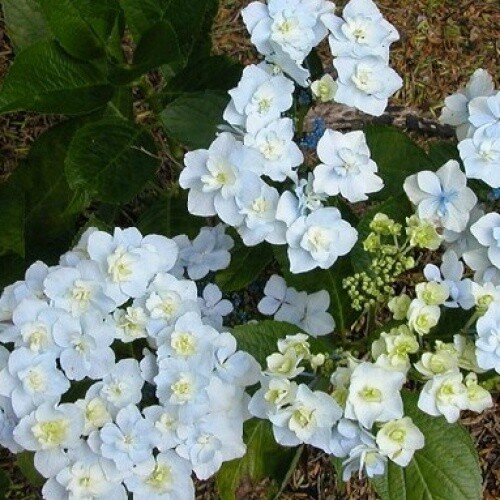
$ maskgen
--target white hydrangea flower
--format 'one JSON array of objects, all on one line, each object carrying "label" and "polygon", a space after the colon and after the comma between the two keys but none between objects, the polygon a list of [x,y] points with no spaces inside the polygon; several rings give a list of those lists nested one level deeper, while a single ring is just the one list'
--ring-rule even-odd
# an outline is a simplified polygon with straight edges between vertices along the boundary
[{"label": "white hydrangea flower", "polygon": [[495,92],[493,95],[476,97],[468,103],[469,115],[469,121],[476,129],[485,131],[487,127],[490,137],[500,137],[500,91]]},{"label": "white hydrangea flower", "polygon": [[273,74],[272,70],[264,63],[259,65],[250,65],[245,67],[242,77],[237,87],[229,91],[231,100],[223,115],[224,120],[232,125],[243,127],[249,134],[255,134],[262,128],[281,117],[281,114],[292,107],[294,86],[293,82],[281,74]]},{"label": "white hydrangea flower", "polygon": [[334,100],[335,95],[337,88],[337,84],[333,78],[330,74],[325,74],[321,79],[314,81],[311,85],[311,91],[315,98],[321,102],[326,103]]},{"label": "white hydrangea flower", "polygon": [[145,292],[150,280],[159,271],[167,271],[173,267],[177,259],[178,252],[177,245],[172,240],[158,235],[150,235],[145,237],[135,228],[120,229],[116,228],[113,235],[100,231],[93,232],[88,239],[88,251],[90,258],[98,263],[106,278],[106,286],[105,293],[115,301],[118,306],[124,303],[129,299],[142,296]]},{"label": "white hydrangea flower", "polygon": [[443,230],[443,236],[446,246],[447,251],[451,251],[455,252],[458,258],[462,258],[465,253],[482,247],[478,242],[470,230],[471,226],[481,218],[485,213],[479,204],[471,210],[468,222],[464,230],[462,231],[453,231],[446,229]]},{"label": "white hydrangea flower", "polygon": [[147,324],[147,330],[150,336],[160,342],[159,336],[165,336],[172,330],[173,326],[179,317],[189,311],[199,312],[197,292],[196,285],[193,281],[181,279],[177,279],[169,274],[157,274],[148,288],[147,293],[137,305],[144,307],[149,315],[150,319]]},{"label": "white hydrangea flower", "polygon": [[370,429],[375,422],[383,422],[403,416],[403,406],[400,391],[405,381],[405,376],[397,371],[389,371],[368,362],[363,362],[356,367],[352,373],[345,410],[345,417],[358,420],[365,428]]},{"label": "white hydrangea flower", "polygon": [[143,462],[151,456],[153,445],[152,439],[153,435],[153,428],[150,421],[144,419],[139,410],[135,405],[128,405],[120,410],[116,417],[116,423],[106,423],[99,433],[99,437],[102,443],[100,449],[103,457],[107,458],[114,461],[119,471],[128,471],[134,466]]},{"label": "white hydrangea flower", "polygon": [[477,198],[473,191],[466,186],[466,177],[461,171],[458,161],[450,160],[435,172],[427,171],[422,171],[407,178],[404,183],[404,189],[411,202],[417,206],[418,216],[422,219],[428,219],[449,230],[460,232],[466,228],[470,212],[477,202]]},{"label": "white hydrangea flower", "polygon": [[471,231],[481,245],[487,248],[487,254],[490,261],[496,268],[500,269],[500,214],[495,212],[484,215],[484,216],[471,226]]},{"label": "white hydrangea flower", "polygon": [[332,426],[337,422],[342,415],[342,410],[338,404],[332,397],[321,391],[312,391],[304,384],[299,384],[293,403],[289,406],[278,410],[268,417],[273,424],[273,433],[277,442],[285,446],[295,446],[302,443],[307,443],[324,450],[328,449],[329,445]]},{"label": "white hydrangea flower", "polygon": [[114,339],[114,330],[112,326],[105,324],[98,309],[84,313],[79,319],[69,316],[62,316],[54,325],[53,332],[55,343],[61,348],[60,359],[60,364],[66,375],[71,380],[81,380],[87,377],[94,379],[100,379],[107,375],[114,366],[115,362],[115,353],[110,347]]},{"label": "white hydrangea flower", "polygon": [[340,194],[352,203],[368,199],[367,194],[379,191],[383,188],[383,181],[376,173],[378,168],[374,161],[370,159],[370,152],[366,140],[365,134],[361,131],[350,132],[345,134],[327,129],[319,141],[317,148],[318,157],[322,163],[317,166],[314,171],[314,181],[313,186],[315,191],[333,196]]},{"label": "white hydrangea flower", "polygon": [[143,411],[145,419],[151,423],[154,428],[153,445],[162,452],[164,452],[179,445],[182,441],[178,435],[177,431],[181,423],[179,415],[179,406],[167,404],[165,405],[155,405],[147,407]]},{"label": "white hydrangea flower", "polygon": [[419,409],[428,414],[434,416],[438,416],[443,415],[449,423],[453,423],[457,421],[460,415],[460,411],[468,407],[467,389],[463,383],[463,376],[459,371],[435,376],[425,384],[421,391],[418,402]]},{"label": "white hydrangea flower", "polygon": [[18,453],[24,450],[14,439],[13,431],[19,422],[19,418],[15,414],[12,405],[11,399],[6,397],[0,396],[0,445],[7,449],[12,453]]},{"label": "white hydrangea flower", "polygon": [[121,359],[103,379],[100,383],[94,384],[88,394],[92,396],[99,396],[105,400],[110,406],[110,410],[114,414],[120,409],[130,405],[138,404],[142,397],[142,388],[144,383],[138,361],[132,359]]},{"label": "white hydrangea flower", "polygon": [[409,355],[418,352],[420,346],[414,334],[405,325],[398,328],[394,328],[389,332],[382,332],[380,338],[372,343],[372,355],[375,360],[375,364],[388,370],[394,370],[402,372],[405,376],[411,366]]},{"label": "white hydrangea flower", "polygon": [[341,215],[338,209],[331,207],[318,209],[307,216],[300,216],[287,230],[286,237],[288,245],[288,255],[290,262],[290,272],[295,273],[305,272],[316,268],[329,269],[339,257],[347,254],[353,247],[357,239],[358,233],[349,223],[341,219]]},{"label": "white hydrangea flower", "polygon": [[304,371],[304,367],[299,366],[304,356],[298,354],[294,349],[290,349],[282,353],[274,353],[266,357],[267,369],[264,373],[272,377],[282,377],[292,379]]},{"label": "white hydrangea flower", "polygon": [[477,326],[478,337],[476,341],[476,354],[477,362],[480,368],[487,370],[493,369],[500,374],[500,302],[493,302],[489,307],[487,312],[482,317],[478,319]]},{"label": "white hydrangea flower", "polygon": [[30,299],[34,301],[46,301],[47,298],[44,292],[43,282],[48,273],[49,269],[47,265],[40,261],[36,261],[26,270],[24,281],[18,281],[13,284],[6,287],[0,295],[0,333],[4,327],[3,322],[11,322],[13,319],[13,313],[17,306],[25,299]]},{"label": "white hydrangea flower", "polygon": [[254,177],[245,184],[245,187],[237,197],[236,200],[242,220],[237,225],[237,230],[246,246],[254,246],[264,241],[277,245],[285,243],[286,224],[282,221],[276,219],[276,213],[279,197],[279,192],[257,177]]},{"label": "white hydrangea flower", "polygon": [[125,479],[125,483],[129,491],[132,492],[135,500],[160,500],[164,499],[175,500],[181,500],[195,497],[195,492],[193,483],[191,477],[191,467],[188,461],[181,458],[172,450],[167,450],[154,457],[151,456],[148,460],[134,468],[133,473]]},{"label": "white hydrangea flower", "polygon": [[82,410],[84,417],[84,429],[82,433],[83,435],[88,436],[94,431],[98,430],[108,423],[111,423],[113,419],[109,410],[106,402],[102,397],[89,395],[94,391],[89,391],[85,398],[77,400],[74,404]]},{"label": "white hydrangea flower", "polygon": [[245,24],[251,35],[251,40],[261,54],[265,55],[267,59],[279,65],[294,78],[298,71],[298,80],[302,85],[308,74],[303,75],[302,63],[309,53],[327,34],[327,30],[322,21],[334,11],[334,4],[324,0],[268,0],[267,5],[260,2],[252,2],[242,10],[242,16]]},{"label": "white hydrangea flower", "polygon": [[88,244],[90,236],[95,232],[99,232],[99,229],[95,227],[87,227],[81,235],[76,245],[69,251],[63,254],[60,259],[59,263],[61,266],[72,267],[76,267],[79,262],[83,260],[88,260],[90,257],[88,251]]},{"label": "white hydrangea flower", "polygon": [[280,377],[271,377],[263,376],[261,380],[261,386],[257,392],[253,395],[248,406],[249,411],[252,415],[262,419],[268,419],[273,414],[281,408],[292,404],[295,400],[298,387],[297,383],[288,379]]},{"label": "white hydrangea flower", "polygon": [[427,280],[445,284],[449,291],[449,299],[443,303],[446,307],[455,308],[459,307],[467,310],[472,308],[474,304],[474,298],[472,294],[472,282],[469,278],[462,279],[464,271],[464,265],[459,259],[456,253],[452,250],[448,250],[443,254],[442,263],[440,268],[433,264],[427,264],[424,269],[424,275]]},{"label": "white hydrangea flower", "polygon": [[431,329],[437,325],[439,321],[441,313],[439,306],[435,305],[429,305],[425,302],[418,299],[413,299],[407,312],[408,326],[419,335],[425,335],[429,333]]},{"label": "white hydrangea flower", "polygon": [[349,57],[337,57],[333,63],[338,73],[338,86],[335,96],[336,102],[357,108],[365,113],[376,116],[381,116],[387,106],[389,97],[402,87],[402,79],[392,68],[388,67],[383,58],[372,56],[367,56],[360,59],[353,59]]},{"label": "white hydrangea flower", "polygon": [[51,403],[44,403],[27,416],[23,417],[14,430],[14,438],[25,450],[35,451],[34,462],[35,468],[45,477],[52,477],[67,464],[67,458],[62,449],[74,448],[79,445],[84,426],[84,420],[81,410],[76,405],[68,403],[59,405],[55,405]]},{"label": "white hydrangea flower", "polygon": [[146,328],[149,318],[144,308],[142,307],[129,306],[125,309],[116,309],[113,313],[113,322],[109,321],[115,329],[115,337],[125,343],[128,343],[140,338],[145,338],[148,336]]},{"label": "white hydrangea flower", "polygon": [[417,283],[415,290],[417,299],[423,302],[428,305],[443,305],[449,297],[449,289],[446,283],[434,281],[428,282]]},{"label": "white hydrangea flower", "polygon": [[399,39],[399,34],[392,24],[385,20],[373,0],[350,0],[343,10],[343,19],[336,16],[331,16],[324,20],[331,33],[329,40],[332,56],[345,56],[355,58],[359,58],[367,56],[378,56],[388,62],[390,44]]},{"label": "white hydrangea flower", "polygon": [[500,135],[495,136],[492,129],[489,128],[484,131],[480,130],[475,133],[472,138],[465,139],[458,144],[459,153],[464,165],[466,176],[472,179],[480,179],[491,187],[496,188],[500,188]]},{"label": "white hydrangea flower", "polygon": [[253,168],[258,175],[265,175],[276,181],[281,182],[288,178],[297,181],[297,175],[296,169],[304,160],[303,154],[293,139],[295,131],[292,119],[288,118],[282,118],[270,123],[253,134],[245,133],[244,140],[244,144],[249,147],[254,149],[260,153],[260,160],[257,168]]},{"label": "white hydrangea flower", "polygon": [[493,79],[485,69],[477,69],[471,77],[465,88],[450,96],[445,99],[445,106],[442,110],[440,118],[441,123],[450,125],[456,127],[456,134],[459,141],[461,141],[469,135],[469,130],[471,126],[469,122],[469,111],[468,106],[470,101],[477,97],[493,95],[494,87]]},{"label": "white hydrangea flower", "polygon": [[37,354],[24,347],[15,350],[10,354],[7,365],[0,372],[0,395],[11,399],[12,407],[17,417],[24,417],[47,401],[55,404],[59,402],[60,398],[70,387],[69,381],[57,367],[55,354],[49,352]]},{"label": "white hydrangea flower", "polygon": [[403,417],[403,418],[385,423],[380,429],[376,436],[376,442],[379,448],[381,454],[386,456],[401,467],[406,467],[412,459],[415,451],[423,448],[425,439],[423,434],[413,422],[410,417]]},{"label": "white hydrangea flower", "polygon": [[3,330],[2,335],[3,342],[14,342],[15,347],[25,347],[34,353],[51,352],[55,355],[60,351],[54,342],[53,333],[53,326],[59,318],[66,313],[62,310],[51,307],[44,301],[33,298],[23,298],[15,308],[12,314],[12,323]]},{"label": "white hydrangea flower", "polygon": [[104,277],[96,262],[88,261],[81,261],[74,267],[60,267],[50,271],[44,281],[44,291],[55,307],[63,309],[69,312],[74,316],[79,316],[91,309],[95,309],[104,314],[111,312],[116,308],[115,302],[104,293]]},{"label": "white hydrangea flower", "polygon": [[335,326],[335,322],[331,314],[327,312],[330,306],[330,296],[326,290],[321,290],[311,294],[307,294],[305,301],[304,314],[297,324],[300,328],[313,337],[323,336],[333,332]]},{"label": "white hydrangea flower", "polygon": [[212,283],[210,283],[203,288],[202,296],[198,298],[198,304],[200,309],[203,322],[220,331],[223,327],[223,318],[232,313],[234,308],[232,303],[228,300],[224,299],[221,291],[218,286]]}]

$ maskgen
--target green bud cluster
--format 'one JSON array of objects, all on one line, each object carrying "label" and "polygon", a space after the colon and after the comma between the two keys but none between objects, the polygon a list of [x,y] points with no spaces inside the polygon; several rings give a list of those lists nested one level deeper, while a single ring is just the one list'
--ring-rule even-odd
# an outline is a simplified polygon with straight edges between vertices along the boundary
[{"label": "green bud cluster", "polygon": [[369,226],[372,231],[363,242],[363,247],[366,252],[372,255],[369,271],[357,273],[343,280],[343,286],[351,298],[353,309],[361,311],[377,304],[384,303],[393,296],[393,284],[402,273],[412,268],[415,264],[414,259],[403,252],[399,240],[402,234],[402,225],[397,223],[386,215],[380,213],[375,215]]}]

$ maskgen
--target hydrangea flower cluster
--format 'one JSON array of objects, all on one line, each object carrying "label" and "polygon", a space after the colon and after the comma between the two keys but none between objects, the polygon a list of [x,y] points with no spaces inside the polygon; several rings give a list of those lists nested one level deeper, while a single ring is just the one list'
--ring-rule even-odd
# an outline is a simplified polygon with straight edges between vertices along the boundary
[{"label": "hydrangea flower cluster", "polygon": [[409,417],[404,417],[403,406],[400,392],[405,381],[405,374],[373,363],[359,361],[349,358],[346,366],[341,366],[330,376],[334,392],[329,393],[319,390],[312,390],[306,382],[319,369],[326,365],[327,358],[323,353],[312,355],[310,343],[306,334],[288,335],[278,342],[278,351],[267,357],[267,366],[261,375],[261,387],[253,396],[249,405],[250,412],[257,417],[270,420],[276,441],[285,446],[295,446],[302,443],[310,444],[336,457],[344,458],[344,480],[348,480],[353,472],[364,469],[369,477],[383,473],[388,459],[405,467],[410,461],[415,451],[424,447],[424,436]]},{"label": "hydrangea flower cluster", "polygon": [[500,91],[495,91],[493,79],[485,69],[478,69],[473,74],[465,88],[446,98],[440,119],[442,123],[456,127],[456,134],[459,141],[458,149],[465,168],[465,172],[468,178],[481,180],[493,188],[500,188]]},{"label": "hydrangea flower cluster", "polygon": [[[222,131],[208,148],[189,152],[185,156],[185,165],[179,180],[181,187],[188,190],[188,210],[194,215],[215,216],[236,229],[246,246],[253,246],[265,241],[275,245],[287,245],[292,273],[302,273],[318,267],[325,269],[351,250],[357,240],[357,233],[335,208],[327,206],[329,197],[341,196],[352,203],[367,200],[369,194],[382,190],[383,183],[377,172],[377,165],[373,161],[363,132],[342,133],[327,129],[314,139],[320,164],[310,171],[304,164],[304,155],[297,143],[309,148],[312,140],[301,138],[302,132],[290,117],[292,108],[302,104],[295,86],[310,87],[309,91],[325,102],[332,100],[352,106],[374,115],[380,115],[387,105],[388,97],[401,87],[402,81],[388,65],[390,43],[398,39],[397,31],[386,21],[371,0],[351,0],[345,8],[343,18],[335,16],[333,3],[325,0],[270,0],[266,3],[252,2],[241,12],[256,49],[266,58],[262,63],[247,66],[237,87],[229,91],[231,99],[224,113]],[[336,82],[330,75],[311,85],[309,70],[303,65],[308,55],[328,35],[338,75]]]},{"label": "hydrangea flower cluster", "polygon": [[[212,476],[225,461],[240,457],[246,452],[242,438],[243,422],[250,417],[245,387],[258,381],[260,366],[249,354],[237,350],[235,338],[222,327],[222,317],[231,310],[215,285],[208,285],[199,298],[195,281],[172,275],[171,270],[186,268],[189,275],[204,276],[207,270],[225,267],[229,258],[227,251],[232,242],[225,236],[223,226],[212,229],[205,228],[191,244],[185,236],[173,240],[157,235],[144,236],[135,228],[115,229],[113,235],[91,228],[86,231],[75,248],[61,257],[59,265],[49,267],[39,261],[29,268],[24,279],[6,288],[0,298],[0,443],[14,452],[34,451],[34,465],[47,480],[43,488],[43,498],[58,500],[65,498],[103,498],[126,499],[131,492],[135,498],[195,498],[191,472],[203,479]],[[200,252],[207,256],[201,263],[197,257]]]}]

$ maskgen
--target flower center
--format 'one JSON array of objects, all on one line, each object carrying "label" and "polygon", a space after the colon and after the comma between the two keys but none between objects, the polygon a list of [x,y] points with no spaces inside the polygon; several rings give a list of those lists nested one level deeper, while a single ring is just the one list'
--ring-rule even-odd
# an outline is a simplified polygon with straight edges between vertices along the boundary
[{"label": "flower center", "polygon": [[107,259],[108,267],[108,272],[114,282],[118,282],[129,281],[133,273],[133,267],[134,259],[131,254],[127,253],[123,247],[119,246]]},{"label": "flower center", "polygon": [[161,491],[167,489],[171,482],[172,478],[171,468],[164,464],[157,463],[153,471],[147,479],[146,482],[151,488]]},{"label": "flower center", "polygon": [[358,393],[360,397],[366,401],[371,403],[375,402],[378,403],[382,402],[382,395],[381,391],[377,388],[368,386],[366,386]]},{"label": "flower center", "polygon": [[69,423],[67,419],[57,419],[52,421],[40,422],[34,425],[31,430],[34,436],[43,448],[50,448],[58,446],[63,442],[66,437],[69,426]]}]

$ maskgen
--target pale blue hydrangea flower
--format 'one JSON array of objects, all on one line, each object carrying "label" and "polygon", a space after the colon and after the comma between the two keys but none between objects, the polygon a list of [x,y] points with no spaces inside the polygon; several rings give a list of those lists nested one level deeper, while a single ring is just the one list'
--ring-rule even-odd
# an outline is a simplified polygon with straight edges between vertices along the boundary
[{"label": "pale blue hydrangea flower", "polygon": [[461,89],[456,93],[450,96],[445,99],[445,105],[441,112],[440,123],[447,124],[456,127],[456,134],[459,141],[463,140],[471,134],[471,124],[469,121],[469,102],[478,97],[492,95],[494,92],[494,86],[493,79],[485,69],[478,69],[472,75],[465,88]]},{"label": "pale blue hydrangea flower", "polygon": [[487,312],[477,321],[477,327],[478,337],[476,341],[476,356],[479,367],[486,370],[494,369],[500,375],[500,302],[494,302],[489,307]]},{"label": "pale blue hydrangea flower", "polygon": [[500,269],[500,213],[493,212],[483,216],[476,223],[471,226],[471,231],[481,245],[487,248],[487,255],[491,263],[498,269]]},{"label": "pale blue hydrangea flower", "polygon": [[465,168],[465,173],[468,178],[477,179],[481,180],[493,188],[500,188],[500,134],[496,136],[493,133],[493,128],[488,127],[484,130],[478,130],[472,138],[465,139],[458,144],[458,149]]},{"label": "pale blue hydrangea flower", "polygon": [[458,162],[450,160],[434,173],[430,171],[422,171],[407,178],[404,183],[404,189],[411,202],[417,206],[417,213],[420,218],[430,220],[442,227],[453,231],[460,232],[466,228],[470,212],[477,203],[477,198],[473,191],[466,186],[466,178],[460,169]]}]

